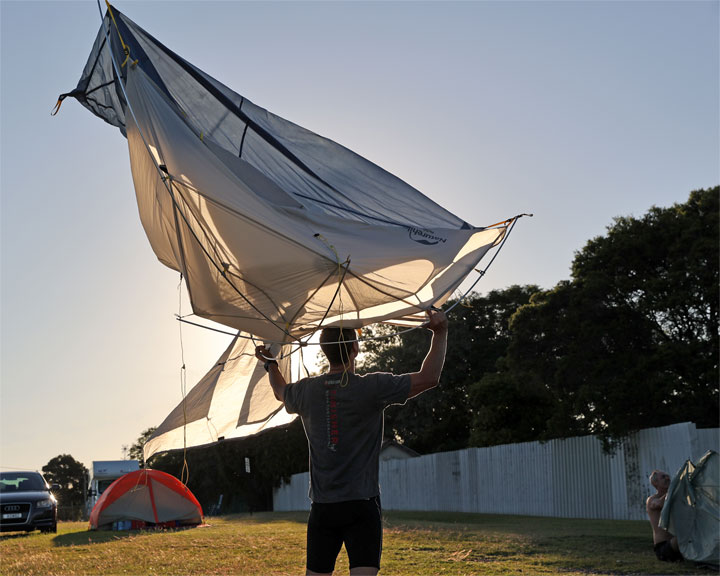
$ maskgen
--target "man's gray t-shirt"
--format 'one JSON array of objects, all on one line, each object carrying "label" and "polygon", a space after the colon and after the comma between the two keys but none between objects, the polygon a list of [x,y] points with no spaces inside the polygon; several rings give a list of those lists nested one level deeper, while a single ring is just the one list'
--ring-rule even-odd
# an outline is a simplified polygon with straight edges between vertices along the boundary
[{"label": "man's gray t-shirt", "polygon": [[308,438],[310,457],[310,500],[319,503],[329,503],[370,498],[379,495],[379,454],[382,442],[384,409],[391,404],[404,404],[408,398],[411,384],[409,374],[398,376],[387,373],[372,373],[361,376],[347,373],[326,375],[303,379],[286,387],[284,397],[286,411],[300,415]]}]

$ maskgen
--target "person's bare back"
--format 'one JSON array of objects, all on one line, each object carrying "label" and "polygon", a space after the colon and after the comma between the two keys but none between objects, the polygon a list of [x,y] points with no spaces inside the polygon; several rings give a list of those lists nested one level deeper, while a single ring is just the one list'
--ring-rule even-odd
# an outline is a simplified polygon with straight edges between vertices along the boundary
[{"label": "person's bare back", "polygon": [[659,521],[667,493],[663,494],[656,493],[647,498],[646,503],[646,509],[653,531],[653,543],[657,544],[664,541],[673,539],[669,532],[659,527]]},{"label": "person's bare back", "polygon": [[683,559],[681,554],[680,554],[676,537],[664,529],[659,526],[661,514],[667,496],[667,492],[670,484],[670,476],[666,473],[659,470],[654,470],[649,479],[652,486],[656,489],[656,493],[648,497],[646,501],[646,511],[653,530],[653,536],[654,550],[658,559],[664,561],[675,561]]}]

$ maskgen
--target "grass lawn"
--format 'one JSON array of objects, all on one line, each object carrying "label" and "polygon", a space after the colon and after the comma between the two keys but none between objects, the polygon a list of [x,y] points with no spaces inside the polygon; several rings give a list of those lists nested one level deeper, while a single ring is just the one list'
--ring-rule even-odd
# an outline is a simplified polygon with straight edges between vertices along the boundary
[{"label": "grass lawn", "polygon": [[[386,512],[382,573],[395,576],[439,575],[646,574],[718,574],[710,570],[698,568],[691,562],[675,564],[661,563],[653,557],[650,526],[646,522],[584,520],[446,513],[418,513]],[[57,534],[4,534],[0,536],[0,575],[48,575],[115,574],[144,575],[161,574],[284,575],[304,573],[305,527],[306,513],[263,513],[209,518],[204,527],[174,531],[88,532],[86,523],[60,522]],[[335,574],[348,574],[347,556],[342,551]]]}]

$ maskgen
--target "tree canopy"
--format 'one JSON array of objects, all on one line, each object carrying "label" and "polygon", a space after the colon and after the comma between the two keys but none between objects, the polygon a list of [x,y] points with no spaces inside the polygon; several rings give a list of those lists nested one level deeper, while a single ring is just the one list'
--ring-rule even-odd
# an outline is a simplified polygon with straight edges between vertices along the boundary
[{"label": "tree canopy", "polygon": [[85,491],[87,487],[88,477],[88,470],[82,463],[77,461],[70,454],[61,454],[51,459],[42,469],[43,474],[47,482],[51,484],[59,484],[60,490],[57,495],[60,506],[82,506],[85,502]]},{"label": "tree canopy", "polygon": [[[509,319],[518,308],[528,302],[531,295],[539,289],[535,286],[513,286],[501,291],[492,291],[486,297],[474,293],[453,310],[448,338],[448,349],[440,386],[423,394],[404,405],[391,407],[386,410],[385,429],[387,435],[403,442],[416,451],[423,453],[464,448],[468,445],[476,406],[470,401],[470,387],[485,373],[494,371],[497,360],[504,354],[510,340]],[[428,349],[431,335],[427,330],[416,330],[388,340],[367,341],[363,347],[365,353],[360,371],[383,371],[403,373],[418,371]],[[375,333],[393,330],[388,328],[375,328]]]},{"label": "tree canopy", "polygon": [[539,422],[533,432],[539,439],[580,434],[597,434],[609,444],[638,429],[691,420],[701,427],[718,426],[718,258],[718,199],[720,188],[692,192],[687,202],[666,208],[653,207],[643,217],[617,217],[605,235],[590,240],[574,258],[571,280],[559,283],[554,289],[535,294],[510,320],[513,337],[500,371],[481,380],[481,385],[514,390],[512,402],[532,401],[543,408],[545,423]]},{"label": "tree canopy", "polygon": [[140,469],[145,467],[144,452],[144,446],[150,437],[154,433],[157,428],[153,426],[148,428],[143,431],[135,442],[129,447],[123,445],[123,451],[126,455],[128,459],[134,460],[138,460]]}]

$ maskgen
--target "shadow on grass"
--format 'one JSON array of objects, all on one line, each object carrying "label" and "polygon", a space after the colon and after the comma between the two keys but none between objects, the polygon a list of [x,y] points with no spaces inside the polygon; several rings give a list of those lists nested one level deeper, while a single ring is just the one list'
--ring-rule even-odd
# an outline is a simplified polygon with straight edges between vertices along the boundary
[{"label": "shadow on grass", "polygon": [[101,530],[79,530],[62,534],[55,537],[52,541],[55,547],[65,547],[70,546],[102,544],[122,540],[139,536],[143,536],[172,533],[205,528],[212,527],[206,523],[198,526],[192,525],[188,526],[168,527],[149,527],[138,530],[121,530],[117,531]]},{"label": "shadow on grass", "polygon": [[96,531],[82,530],[80,531],[72,532],[61,534],[53,538],[52,542],[55,547],[63,547],[93,544],[101,544],[125,539],[137,535],[141,531]]}]

